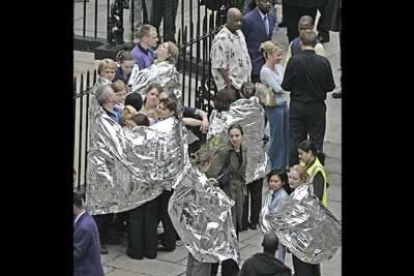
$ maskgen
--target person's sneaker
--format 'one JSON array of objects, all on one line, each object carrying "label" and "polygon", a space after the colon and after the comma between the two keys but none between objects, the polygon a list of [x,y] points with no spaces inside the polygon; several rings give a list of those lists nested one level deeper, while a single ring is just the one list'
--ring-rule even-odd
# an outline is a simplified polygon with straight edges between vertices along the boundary
[{"label": "person's sneaker", "polygon": [[341,98],[342,98],[342,90],[341,90],[337,92],[333,92],[332,94],[332,98],[336,99]]}]

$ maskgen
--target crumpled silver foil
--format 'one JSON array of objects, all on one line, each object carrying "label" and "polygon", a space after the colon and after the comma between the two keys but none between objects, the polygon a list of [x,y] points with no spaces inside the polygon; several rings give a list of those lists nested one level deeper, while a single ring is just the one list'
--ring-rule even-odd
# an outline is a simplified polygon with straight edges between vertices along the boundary
[{"label": "crumpled silver foil", "polygon": [[150,84],[154,83],[158,83],[164,88],[168,90],[178,89],[179,91],[181,88],[181,75],[176,69],[175,65],[170,63],[166,61],[162,61],[164,62],[155,63],[149,67],[142,70],[136,70],[132,72],[128,84],[132,86],[132,93],[140,93],[143,97]]},{"label": "crumpled silver foil", "polygon": [[231,208],[235,203],[218,187],[216,187],[209,182],[205,174],[200,172],[197,167],[187,163],[184,172],[183,180],[176,186],[173,194],[170,199],[169,204],[168,211],[173,224],[177,232],[194,258],[203,263],[209,262],[213,263],[229,259],[233,259],[238,263],[240,259],[238,243],[234,226],[232,221]]},{"label": "crumpled silver foil", "polygon": [[269,193],[262,207],[259,219],[259,224],[263,233],[266,233],[273,230],[272,229],[270,223],[267,217],[268,214],[270,213],[269,206],[272,199],[272,193]]},{"label": "crumpled silver foil", "polygon": [[90,122],[90,146],[88,154],[88,180],[86,193],[88,210],[92,215],[123,212],[133,209],[155,198],[161,194],[163,189],[169,189],[182,179],[182,172],[185,164],[188,160],[187,145],[183,144],[186,140],[186,131],[181,122],[174,118],[170,118],[155,124],[150,127],[136,127],[131,130],[122,128],[105,113],[99,106],[97,112]]},{"label": "crumpled silver foil", "polygon": [[174,117],[170,117],[151,126],[149,128],[157,131],[157,137],[155,137],[156,142],[147,154],[151,156],[155,162],[153,167],[150,171],[152,181],[160,184],[165,189],[171,189],[174,184],[181,179],[185,164],[189,162],[188,153],[188,146],[186,142],[187,131],[180,121]]},{"label": "crumpled silver foil", "polygon": [[252,97],[249,99],[240,99],[232,103],[229,111],[218,112],[214,109],[210,117],[210,123],[207,138],[207,145],[211,150],[216,150],[229,142],[228,129],[231,124],[237,123],[241,125],[244,133],[243,144],[247,145],[246,183],[249,184],[254,181],[265,176],[270,170],[270,162],[263,142],[264,134],[264,110],[257,97]]},{"label": "crumpled silver foil", "polygon": [[284,199],[276,212],[265,216],[270,225],[270,229],[276,233],[281,243],[285,246],[298,258],[304,262],[312,264],[318,264],[324,261],[331,259],[341,245],[341,224],[313,193],[312,188],[312,184],[303,184],[295,189],[295,190],[288,198]]}]

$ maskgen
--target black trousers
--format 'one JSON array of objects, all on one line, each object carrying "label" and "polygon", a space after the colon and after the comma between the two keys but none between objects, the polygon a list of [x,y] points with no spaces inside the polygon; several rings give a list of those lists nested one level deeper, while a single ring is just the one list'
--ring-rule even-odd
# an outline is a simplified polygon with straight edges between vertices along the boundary
[{"label": "black trousers", "polygon": [[289,117],[290,131],[290,166],[292,166],[299,163],[298,152],[298,144],[307,139],[309,134],[309,139],[315,143],[317,150],[323,151],[323,145],[326,127],[326,107],[325,102],[319,101],[303,103],[293,100],[290,103]]},{"label": "black trousers", "polygon": [[162,242],[166,250],[170,251],[175,250],[177,237],[178,236],[168,213],[168,204],[169,200],[173,193],[173,191],[164,190],[162,194],[157,198],[158,222],[161,220],[164,230],[164,236],[163,234],[164,239]]},{"label": "black trousers", "polygon": [[107,243],[109,226],[113,217],[114,214],[112,213],[110,214],[94,215],[93,217],[97,225],[98,230],[99,234],[100,240],[101,245],[105,245]]},{"label": "black trousers", "polygon": [[157,28],[158,32],[162,19],[164,19],[164,26],[163,30],[164,34],[164,38],[163,41],[171,41],[176,42],[175,38],[176,28],[176,18],[178,7],[178,0],[154,0],[153,3],[153,15],[150,24]]},{"label": "black trousers", "polygon": [[253,75],[252,73],[251,78],[251,83],[252,83],[256,84],[254,83],[259,83],[261,82],[260,77],[260,75]]},{"label": "black trousers", "polygon": [[302,261],[296,257],[292,254],[293,265],[295,273],[294,275],[297,276],[321,276],[320,264],[317,265],[306,263]]},{"label": "black trousers", "polygon": [[317,12],[317,8],[304,8],[294,7],[286,5],[285,6],[284,4],[283,9],[285,11],[284,18],[286,15],[287,33],[289,43],[297,37],[299,36],[298,25],[299,20],[301,16],[308,15],[310,16],[315,20]]},{"label": "black trousers", "polygon": [[141,206],[134,209],[129,212],[128,235],[128,255],[133,258],[137,259],[141,259],[144,257],[151,259],[156,258],[157,254],[158,239],[157,238],[157,199],[151,200],[153,201],[148,202]]},{"label": "black trousers", "polygon": [[246,229],[248,227],[249,207],[249,196],[250,194],[251,202],[250,200],[251,204],[250,222],[256,224],[260,223],[259,222],[259,218],[262,205],[262,196],[263,182],[263,178],[260,178],[247,185],[248,193],[246,197],[245,196],[245,200],[243,208],[242,225],[243,229]]},{"label": "black trousers", "polygon": [[[232,259],[230,259],[223,261],[221,264],[222,268],[221,275],[224,276],[237,276],[240,269],[237,263]],[[217,275],[219,263],[212,263],[211,266],[211,272],[210,276],[215,276]],[[236,227],[236,231],[237,239],[239,239],[239,230],[237,224]]]}]

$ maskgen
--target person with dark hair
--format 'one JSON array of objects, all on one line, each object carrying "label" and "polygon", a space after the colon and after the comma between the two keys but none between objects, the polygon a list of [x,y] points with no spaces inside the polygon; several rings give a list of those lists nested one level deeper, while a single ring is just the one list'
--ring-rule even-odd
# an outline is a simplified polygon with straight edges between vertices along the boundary
[{"label": "person with dark hair", "polygon": [[157,122],[157,107],[159,103],[159,94],[163,92],[163,88],[158,84],[156,83],[152,83],[148,88],[146,92],[143,107],[139,112],[147,116],[150,121],[150,125],[151,125]]},{"label": "person with dark hair", "polygon": [[330,61],[326,58],[315,54],[314,47],[316,43],[316,35],[313,31],[305,30],[300,33],[302,52],[292,57],[289,61],[286,67],[284,78],[281,85],[285,91],[291,91],[290,96],[291,100],[290,105],[289,119],[290,131],[290,165],[299,164],[298,156],[297,145],[304,140],[309,138],[315,142],[316,148],[323,153],[323,144],[326,127],[326,93],[332,91],[335,87]]},{"label": "person with dark hair", "polygon": [[178,116],[177,111],[177,103],[173,100],[169,98],[164,98],[159,101],[157,108],[157,119],[160,120],[164,120],[173,116],[176,117]]},{"label": "person with dark hair", "polygon": [[269,232],[264,235],[264,238],[262,243],[263,249],[263,253],[258,253],[249,258],[244,262],[242,267],[238,276],[290,276],[292,275],[290,268],[285,265],[279,260],[274,257],[279,245],[279,240],[274,232]]},{"label": "person with dark hair", "polygon": [[327,206],[328,197],[327,192],[327,176],[324,168],[321,162],[318,157],[318,151],[314,143],[310,140],[305,140],[298,145],[299,157],[302,166],[305,168],[308,175],[312,181],[314,190],[314,194],[320,199],[325,206]]},{"label": "person with dark hair", "polygon": [[272,15],[270,15],[269,11],[271,7],[271,0],[255,0],[257,7],[244,15],[243,20],[242,30],[246,40],[247,47],[251,61],[252,67],[251,78],[251,82],[254,83],[260,82],[260,72],[262,67],[265,63],[265,59],[260,50],[260,45],[266,41],[271,40],[272,35],[274,27],[276,23],[276,18]]},{"label": "person with dark hair", "polygon": [[131,75],[135,62],[134,58],[131,52],[122,50],[117,54],[116,59],[119,65],[115,73],[115,77],[113,81],[114,82],[118,80],[122,81],[126,84],[128,84],[129,78]]},{"label": "person with dark hair", "polygon": [[73,239],[74,243],[73,252],[74,276],[104,276],[103,268],[101,263],[99,235],[97,226],[94,220],[86,211],[83,206],[83,200],[80,194],[73,192],[73,213],[75,218],[74,221],[74,234]]},{"label": "person with dark hair", "polygon": [[[233,223],[238,237],[239,233],[242,228],[242,221],[244,201],[246,194],[247,196],[246,179],[245,181],[247,158],[247,147],[242,145],[243,139],[243,128],[238,124],[233,124],[228,128],[229,142],[227,146],[219,149],[216,153],[213,159],[212,164],[207,174],[208,177],[217,179],[220,183],[220,187],[235,203],[231,210]],[[239,270],[237,263],[233,260],[229,259],[222,262],[222,275],[236,275]],[[212,268],[212,272],[217,272],[218,265],[213,263]]]},{"label": "person with dark hair", "polygon": [[232,103],[237,100],[239,96],[237,92],[238,91],[236,91],[230,87],[222,89],[218,92],[213,101],[214,107],[217,111],[218,112],[224,111],[228,111],[230,108],[231,103]]},{"label": "person with dark hair", "polygon": [[[268,206],[262,206],[269,209],[269,213],[275,213],[280,205],[283,201],[283,200],[289,196],[287,192],[288,186],[287,173],[283,170],[274,170],[269,173],[267,177],[269,190],[268,201]],[[276,253],[276,258],[283,263],[285,262],[286,249],[281,243]]]},{"label": "person with dark hair", "polygon": [[307,15],[311,17],[315,20],[318,9],[323,9],[323,8],[329,0],[287,0],[283,2],[283,17],[286,18],[287,30],[287,34],[289,43],[294,39],[299,36],[298,27],[298,23],[300,16]]},{"label": "person with dark hair", "polygon": [[131,120],[138,126],[150,126],[150,124],[149,120],[147,116],[143,114],[136,114],[132,116]]},{"label": "person with dark hair", "polygon": [[[295,55],[301,52],[302,50],[300,46],[300,37],[298,36],[290,43],[286,56],[285,64],[287,64],[291,56]],[[300,34],[301,31],[308,30],[313,30],[314,28],[314,19],[307,15],[305,15],[300,18],[298,25],[298,30]],[[325,56],[325,50],[323,45],[317,38],[317,41],[315,47],[315,53],[321,56]]]},{"label": "person with dark hair", "polygon": [[137,93],[131,93],[127,95],[125,99],[125,103],[124,106],[128,105],[132,106],[138,113],[141,109],[143,104],[143,100],[141,95]]}]

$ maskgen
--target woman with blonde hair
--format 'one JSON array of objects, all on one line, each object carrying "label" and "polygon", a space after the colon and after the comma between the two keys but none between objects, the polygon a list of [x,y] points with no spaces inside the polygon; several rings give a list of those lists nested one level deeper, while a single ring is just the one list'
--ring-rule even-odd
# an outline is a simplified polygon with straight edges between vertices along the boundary
[{"label": "woman with blonde hair", "polygon": [[[104,59],[99,63],[98,68],[98,76],[106,80],[108,83],[112,83],[115,77],[115,73],[117,68],[117,66],[116,62],[111,59]],[[99,83],[99,79],[98,77],[98,81]]]},{"label": "woman with blonde hair", "polygon": [[175,89],[181,90],[180,80],[181,82],[181,74],[177,71],[176,66],[179,56],[179,50],[175,43],[168,41],[158,46],[156,51],[157,55],[157,59],[155,61],[151,66],[140,71],[133,71],[129,83],[132,87],[132,92],[136,93],[145,94],[147,87],[151,84],[156,83],[160,85],[163,89],[171,91]]},{"label": "woman with blonde hair", "polygon": [[281,63],[283,56],[282,48],[279,44],[272,41],[267,41],[261,44],[261,50],[266,60],[265,64],[262,68],[260,74],[261,82],[267,86],[273,93],[265,105],[265,115],[269,121],[270,133],[270,144],[268,152],[271,162],[271,169],[274,170],[287,169],[289,165],[289,113],[287,103],[288,98],[287,93],[282,90],[281,85],[284,73],[284,69]]},{"label": "woman with blonde hair", "polygon": [[[290,196],[291,197],[295,198],[295,195],[300,195],[299,191],[303,189],[308,189],[307,185],[310,185],[309,180],[309,176],[306,171],[304,167],[300,165],[295,165],[289,169],[290,171],[288,175],[289,179],[289,183],[290,187],[294,190]],[[292,259],[295,275],[300,276],[321,276],[320,264],[312,264],[302,261],[293,254],[292,255]]]}]

